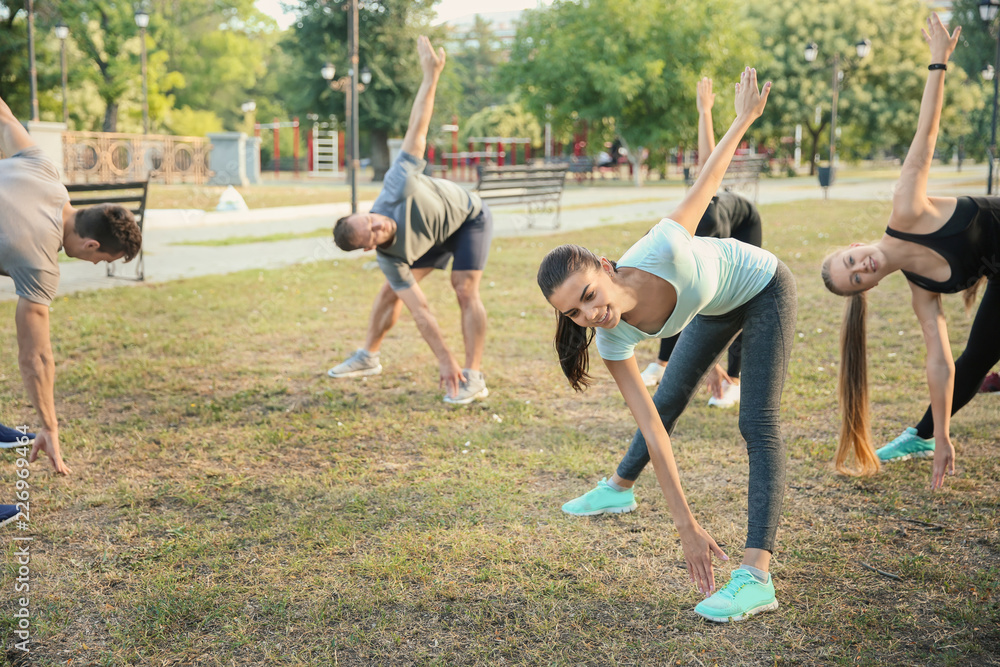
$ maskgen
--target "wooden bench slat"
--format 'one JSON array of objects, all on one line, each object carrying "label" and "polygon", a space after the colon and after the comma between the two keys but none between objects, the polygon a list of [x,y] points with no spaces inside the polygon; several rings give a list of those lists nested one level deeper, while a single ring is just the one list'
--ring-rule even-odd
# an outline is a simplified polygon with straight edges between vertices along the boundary
[{"label": "wooden bench slat", "polygon": [[73,206],[83,205],[106,204],[116,204],[133,203],[140,204],[144,201],[145,197],[127,196],[115,196],[111,197],[91,197],[75,198],[71,197],[70,202]]}]

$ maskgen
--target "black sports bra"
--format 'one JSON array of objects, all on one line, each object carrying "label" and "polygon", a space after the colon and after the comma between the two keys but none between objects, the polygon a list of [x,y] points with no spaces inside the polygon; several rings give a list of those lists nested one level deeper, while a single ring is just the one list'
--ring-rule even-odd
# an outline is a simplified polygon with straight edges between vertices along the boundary
[{"label": "black sports bra", "polygon": [[927,247],[937,252],[947,261],[952,274],[947,281],[940,282],[903,270],[907,279],[923,289],[938,293],[956,293],[971,287],[983,276],[992,278],[1000,274],[1000,197],[959,197],[954,213],[941,228],[931,234],[914,234],[895,230],[887,227],[885,232],[890,236]]}]

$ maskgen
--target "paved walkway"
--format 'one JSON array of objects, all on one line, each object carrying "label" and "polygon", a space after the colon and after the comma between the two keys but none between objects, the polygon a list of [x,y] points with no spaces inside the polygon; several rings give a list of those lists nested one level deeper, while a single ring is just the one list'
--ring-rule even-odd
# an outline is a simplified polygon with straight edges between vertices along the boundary
[{"label": "paved walkway", "polygon": [[[352,256],[336,248],[330,235],[308,238],[217,246],[181,245],[192,242],[303,233],[331,229],[335,220],[349,212],[348,203],[264,209],[237,213],[207,213],[200,211],[168,210],[147,210],[144,239],[147,282],[158,282],[251,269],[270,269],[298,263]],[[558,232],[638,221],[656,222],[684,197],[684,188],[653,185],[638,189],[626,183],[615,187],[604,183],[595,187],[569,186],[563,196],[562,225]],[[940,166],[933,169],[930,186],[931,195],[984,194],[986,179],[985,166],[967,167],[960,173],[950,166]],[[803,177],[792,179],[765,179],[760,182],[759,205],[802,200],[815,200],[821,206],[824,194],[814,178]],[[60,295],[76,291],[138,284],[105,277],[105,267],[78,261],[61,262]],[[895,177],[864,176],[840,179],[830,190],[831,200],[890,200]],[[553,230],[529,229],[521,207],[494,208],[496,237],[552,234]],[[1,279],[0,299],[16,299],[10,279]],[[538,216],[537,223],[546,225],[553,217]],[[367,210],[372,202],[360,202],[362,210]]]}]

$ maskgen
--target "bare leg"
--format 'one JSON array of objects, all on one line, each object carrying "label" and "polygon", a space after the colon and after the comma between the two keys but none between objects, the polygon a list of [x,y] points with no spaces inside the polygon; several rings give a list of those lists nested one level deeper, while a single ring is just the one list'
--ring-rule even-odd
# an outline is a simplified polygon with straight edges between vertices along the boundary
[{"label": "bare leg", "polygon": [[[388,332],[397,322],[403,305],[401,300],[397,297],[388,282],[385,282],[376,297],[370,317],[365,343],[365,350],[373,354],[378,352],[384,339]],[[411,271],[417,283],[433,270],[432,268],[416,268]]]},{"label": "bare leg", "polygon": [[768,573],[771,557],[771,552],[763,549],[751,548],[746,548],[742,564],[751,566]]},{"label": "bare leg", "polygon": [[465,348],[465,368],[472,370],[480,370],[485,343],[487,320],[487,314],[479,293],[479,287],[482,275],[482,271],[473,270],[461,271],[452,270],[451,279],[461,311],[463,336]]}]

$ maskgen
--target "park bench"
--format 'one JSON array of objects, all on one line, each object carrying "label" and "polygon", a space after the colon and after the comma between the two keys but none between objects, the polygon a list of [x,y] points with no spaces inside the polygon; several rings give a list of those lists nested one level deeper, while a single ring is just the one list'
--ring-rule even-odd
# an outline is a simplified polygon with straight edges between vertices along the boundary
[{"label": "park bench", "polygon": [[[749,197],[756,204],[758,196],[760,175],[769,168],[769,156],[765,154],[754,154],[752,155],[738,155],[734,156],[724,175],[721,186],[726,191],[742,191],[748,193],[752,190],[753,196]],[[685,168],[685,184],[689,187],[694,183],[695,177],[689,168]]]},{"label": "park bench", "polygon": [[570,158],[568,164],[568,169],[569,173],[574,174],[579,183],[586,179],[593,180],[593,174],[596,164],[594,158],[590,156],[579,155]]},{"label": "park bench", "polygon": [[[148,180],[134,182],[69,184],[65,186],[70,195],[70,204],[75,208],[82,208],[102,204],[119,204],[132,212],[141,232],[143,228],[143,220],[147,197]],[[141,248],[138,255],[133,261],[134,275],[125,275],[125,265],[121,260],[107,263],[107,276],[140,281],[144,281],[144,269],[143,252]]]},{"label": "park bench", "polygon": [[552,164],[504,166],[480,166],[476,192],[490,207],[517,204],[527,204],[527,227],[534,227],[536,214],[554,212],[554,220],[551,228],[555,229],[560,226],[561,200],[568,166],[565,162]]}]

